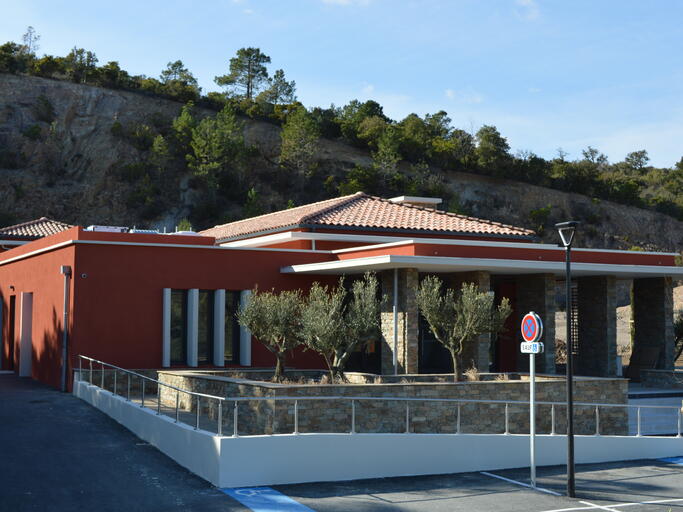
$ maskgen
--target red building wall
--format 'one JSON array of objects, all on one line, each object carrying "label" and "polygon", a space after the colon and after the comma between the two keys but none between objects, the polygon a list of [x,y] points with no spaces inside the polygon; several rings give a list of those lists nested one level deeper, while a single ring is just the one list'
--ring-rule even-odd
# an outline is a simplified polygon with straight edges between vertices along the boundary
[{"label": "red building wall", "polygon": [[[3,304],[3,369],[9,369],[9,296],[16,295],[17,304],[14,343],[14,370],[18,369],[20,300],[21,292],[33,292],[33,378],[57,387],[60,381],[63,292],[63,276],[59,273],[61,265],[70,265],[73,270],[70,295],[70,331],[69,350],[71,367],[78,367],[77,354],[82,354],[127,368],[159,368],[162,360],[162,288],[249,290],[257,286],[262,290],[308,289],[314,280],[332,284],[337,278],[310,277],[280,273],[281,266],[322,261],[326,255],[295,251],[277,251],[266,249],[222,249],[213,246],[213,239],[202,237],[183,237],[164,235],[140,235],[86,232],[75,228],[66,232],[0,255],[0,298]],[[275,358],[259,342],[252,341],[252,366],[272,366]],[[295,358],[297,368],[324,368],[323,360],[313,352],[297,350]],[[5,264],[6,260],[70,240],[76,240],[76,245],[69,245]],[[204,247],[169,247],[180,242]]]}]

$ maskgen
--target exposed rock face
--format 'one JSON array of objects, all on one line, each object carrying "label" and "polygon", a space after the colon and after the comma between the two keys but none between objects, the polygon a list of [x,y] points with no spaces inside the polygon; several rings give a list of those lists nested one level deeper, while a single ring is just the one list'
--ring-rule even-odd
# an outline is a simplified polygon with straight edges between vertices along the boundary
[{"label": "exposed rock face", "polygon": [[[182,105],[176,102],[141,94],[38,78],[0,74],[0,214],[11,214],[17,222],[44,215],[77,224],[106,223],[122,225],[140,225],[140,218],[128,200],[131,185],[120,179],[115,170],[122,165],[140,160],[142,153],[127,142],[112,134],[112,126],[117,120],[123,125],[166,123],[177,115]],[[579,245],[618,248],[640,247],[677,251],[683,243],[683,223],[662,214],[517,182],[464,173],[444,172],[447,187],[456,195],[462,208],[470,214],[503,222],[537,229],[529,213],[552,204],[546,225],[573,218],[584,222],[577,239]],[[368,153],[338,141],[321,140],[318,156],[320,175],[343,174],[357,164],[366,165],[372,161]],[[245,119],[245,140],[259,149],[266,172],[273,172],[279,150],[280,128],[274,124]],[[281,204],[291,198],[298,204],[325,198],[325,190],[314,191],[273,183],[267,176],[260,191],[266,205]],[[191,188],[189,177],[180,180],[173,192],[172,207],[160,214],[155,225],[170,225],[188,214],[199,194]],[[46,98],[54,110],[54,120],[50,123],[40,111],[41,98]],[[556,242],[554,230],[548,228],[541,235],[547,242]],[[211,115],[211,111],[199,110],[198,115]]]}]

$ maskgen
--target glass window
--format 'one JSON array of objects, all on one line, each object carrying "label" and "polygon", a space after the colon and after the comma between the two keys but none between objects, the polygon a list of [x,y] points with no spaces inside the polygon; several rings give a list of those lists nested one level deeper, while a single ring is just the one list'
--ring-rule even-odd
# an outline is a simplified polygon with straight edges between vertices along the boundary
[{"label": "glass window", "polygon": [[198,295],[198,364],[211,364],[213,363],[214,303],[214,292],[211,290],[199,290]]},{"label": "glass window", "polygon": [[240,327],[236,316],[239,306],[240,292],[236,291],[226,291],[225,304],[225,364],[234,364],[239,362]]},{"label": "glass window", "polygon": [[171,364],[185,365],[187,360],[186,342],[187,330],[187,290],[177,290],[175,289],[171,291]]}]

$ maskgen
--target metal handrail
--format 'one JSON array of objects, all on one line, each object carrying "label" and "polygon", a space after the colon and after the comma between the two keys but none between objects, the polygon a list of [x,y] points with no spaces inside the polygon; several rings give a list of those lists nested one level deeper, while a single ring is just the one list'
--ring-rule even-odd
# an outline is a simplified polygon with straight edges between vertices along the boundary
[{"label": "metal handrail", "polygon": [[[197,407],[194,428],[199,430],[200,422],[200,398],[206,398],[218,401],[218,435],[222,435],[223,402],[233,402],[234,427],[233,436],[237,437],[238,404],[242,402],[263,401],[294,401],[294,433],[298,434],[299,427],[298,416],[300,401],[342,400],[351,401],[351,433],[356,433],[356,402],[381,401],[406,403],[406,433],[410,433],[410,402],[429,402],[457,404],[457,425],[456,432],[460,434],[461,406],[468,404],[499,404],[505,406],[505,434],[509,434],[509,423],[510,405],[529,406],[530,402],[521,400],[483,400],[452,398],[361,396],[331,395],[319,396],[282,396],[260,397],[224,397],[191,391],[162,382],[157,379],[86,356],[79,355],[79,370],[81,379],[83,379],[83,369],[80,365],[82,359],[90,362],[90,382],[92,386],[92,363],[100,364],[104,373],[104,366],[129,374],[127,400],[130,400],[130,375],[143,379],[142,407],[144,407],[144,381],[151,381],[160,386],[176,391],[175,422],[179,422],[179,394],[184,393],[196,397]],[[574,402],[574,407],[588,407],[595,408],[596,426],[595,435],[600,435],[600,408],[609,408],[635,409],[637,413],[637,436],[641,436],[641,409],[656,409],[673,410],[677,412],[677,425],[678,437],[682,437],[683,421],[682,409],[677,406],[620,404],[604,403]],[[551,435],[555,435],[555,406],[566,406],[566,402],[537,401],[536,404],[551,406]],[[157,386],[157,414],[160,413],[160,390]],[[104,388],[104,374],[102,374],[100,387]],[[115,375],[114,394],[116,394],[116,372]]]},{"label": "metal handrail", "polygon": [[[227,401],[226,397],[223,397],[195,392],[176,387],[162,382],[157,379],[126,369],[86,356],[78,355],[79,358],[109,367],[140,378],[151,381],[168,388],[191,395],[196,396],[214,399],[222,401]],[[83,371],[79,367],[79,371]]]}]

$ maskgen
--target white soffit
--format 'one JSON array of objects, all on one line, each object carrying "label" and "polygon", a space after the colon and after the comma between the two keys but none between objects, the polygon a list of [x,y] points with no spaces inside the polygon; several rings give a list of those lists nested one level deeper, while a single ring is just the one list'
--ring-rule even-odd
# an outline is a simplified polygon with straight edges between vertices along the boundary
[{"label": "white soffit", "polygon": [[[432,273],[447,272],[464,272],[476,270],[488,271],[493,274],[518,274],[551,273],[561,277],[565,272],[565,262],[470,258],[390,255],[288,266],[281,269],[281,273],[310,274],[330,274],[334,275],[359,273],[400,268],[415,268],[419,271]],[[683,278],[683,267],[584,263],[572,263],[572,276],[610,275],[621,278],[655,277],[668,276]]]}]

